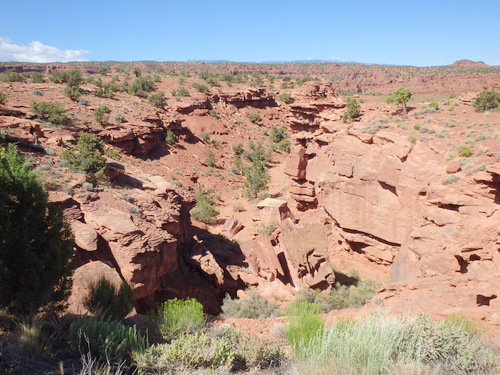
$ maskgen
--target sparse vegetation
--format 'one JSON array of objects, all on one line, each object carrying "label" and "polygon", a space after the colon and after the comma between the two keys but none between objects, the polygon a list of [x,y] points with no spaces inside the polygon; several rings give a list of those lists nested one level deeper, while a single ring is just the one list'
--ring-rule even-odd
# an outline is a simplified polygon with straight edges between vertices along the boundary
[{"label": "sparse vegetation", "polygon": [[184,300],[179,300],[175,298],[164,302],[155,313],[150,316],[149,325],[151,333],[158,335],[165,339],[175,339],[180,337],[185,334],[194,334],[200,331],[205,323],[205,317],[203,311],[203,306],[196,299],[188,298]]},{"label": "sparse vegetation", "polygon": [[165,142],[169,145],[173,145],[177,143],[177,138],[173,132],[172,130],[168,129],[166,132]]},{"label": "sparse vegetation", "polygon": [[204,223],[209,224],[215,224],[217,220],[217,216],[219,215],[219,211],[218,211],[213,207],[213,203],[211,198],[201,192],[197,197],[197,201],[195,206],[190,212],[191,216],[197,220]]},{"label": "sparse vegetation", "polygon": [[222,307],[223,315],[239,318],[247,318],[256,319],[273,317],[281,315],[278,304],[274,301],[268,301],[260,294],[255,290],[247,290],[247,298],[239,299],[233,299],[228,295],[225,296]]},{"label": "sparse vegetation", "polygon": [[253,198],[257,197],[260,192],[268,189],[269,176],[266,168],[264,162],[257,160],[252,163],[252,165],[244,169],[244,174],[246,178],[246,181],[243,188],[244,194],[248,197]]},{"label": "sparse vegetation", "polygon": [[121,319],[128,315],[134,306],[133,291],[129,284],[123,281],[119,287],[117,287],[110,281],[103,276],[96,282],[90,285],[88,293],[83,302],[83,304],[88,311],[94,315],[100,317],[107,317],[111,319]]},{"label": "sparse vegetation", "polygon": [[123,123],[125,120],[125,116],[123,114],[119,114],[119,113],[114,115],[114,118],[117,123]]},{"label": "sparse vegetation", "polygon": [[401,105],[402,107],[402,113],[403,115],[407,114],[407,104],[413,95],[411,91],[402,87],[401,87],[392,94],[391,95],[387,97],[386,102],[392,104]]},{"label": "sparse vegetation", "polygon": [[202,93],[208,93],[210,90],[208,86],[196,82],[192,84],[192,87],[196,89],[198,91]]},{"label": "sparse vegetation", "polygon": [[352,98],[350,98],[346,106],[346,109],[342,117],[342,121],[345,123],[349,123],[356,120],[360,115],[361,114],[360,107],[360,106],[356,99]]},{"label": "sparse vegetation", "polygon": [[77,102],[80,98],[83,93],[83,90],[78,86],[67,86],[64,91],[64,94],[72,100],[72,101]]},{"label": "sparse vegetation", "polygon": [[483,90],[476,98],[473,103],[472,103],[476,112],[485,112],[485,111],[498,108],[500,105],[500,93],[493,91]]},{"label": "sparse vegetation", "polygon": [[102,125],[108,122],[109,118],[108,111],[109,113],[109,108],[105,105],[98,105],[100,106],[96,108],[93,113],[93,117],[95,121]]},{"label": "sparse vegetation", "polygon": [[129,94],[132,95],[140,97],[145,97],[146,93],[154,91],[155,89],[154,83],[150,77],[145,77],[141,76],[137,78],[133,82],[128,89]]},{"label": "sparse vegetation", "polygon": [[279,99],[286,104],[289,104],[293,102],[293,99],[290,93],[286,92],[284,92],[279,95]]},{"label": "sparse vegetation", "polygon": [[107,359],[113,361],[122,361],[134,351],[141,351],[145,349],[146,345],[146,340],[140,334],[135,326],[130,327],[124,325],[121,321],[108,319],[103,317],[95,318],[86,316],[75,321],[69,328],[69,341],[71,349],[78,353],[90,354],[98,358]]},{"label": "sparse vegetation", "polygon": [[164,91],[159,91],[148,96],[148,100],[150,104],[158,108],[162,108],[167,104],[167,100],[166,100]]},{"label": "sparse vegetation", "polygon": [[30,105],[30,110],[41,117],[41,119],[49,122],[54,125],[63,125],[66,118],[66,112],[63,106],[58,103],[42,101],[43,102],[36,102],[32,101]]},{"label": "sparse vegetation", "polygon": [[68,149],[63,151],[62,155],[62,159],[68,161],[70,168],[80,172],[99,176],[103,174],[105,169],[105,159],[103,156],[105,143],[95,135],[81,132],[77,142],[76,149]]},{"label": "sparse vegetation", "polygon": [[257,123],[261,121],[261,116],[257,113],[249,113],[248,116],[249,120],[253,123]]},{"label": "sparse vegetation", "polygon": [[7,95],[2,92],[0,92],[0,105],[5,105],[7,101]]},{"label": "sparse vegetation", "polygon": [[462,145],[458,148],[458,152],[459,156],[464,157],[469,157],[473,154],[473,150],[471,147]]}]

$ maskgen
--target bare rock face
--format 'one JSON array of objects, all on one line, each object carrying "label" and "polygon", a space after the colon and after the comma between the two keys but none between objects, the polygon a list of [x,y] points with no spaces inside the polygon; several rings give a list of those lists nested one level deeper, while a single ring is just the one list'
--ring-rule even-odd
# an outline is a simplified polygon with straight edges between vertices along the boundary
[{"label": "bare rock face", "polygon": [[161,140],[164,139],[165,129],[160,125],[162,120],[154,118],[156,121],[152,121],[132,124],[128,123],[125,125],[116,125],[110,126],[100,132],[99,136],[107,142],[119,148],[129,154],[140,156],[146,156],[159,145]]},{"label": "bare rock face", "polygon": [[[80,205],[84,222],[74,221],[73,226],[76,242],[80,250],[89,255],[81,255],[79,259],[100,259],[114,266],[123,279],[133,286],[135,298],[139,301],[151,299],[154,294],[161,286],[160,276],[178,271],[179,255],[183,244],[190,236],[188,231],[189,217],[180,197],[173,191],[157,189],[155,194],[149,194],[142,190],[130,189],[128,200],[134,202],[134,206],[123,198],[110,192],[90,193],[82,192],[73,197]],[[89,252],[96,253],[92,256]]]},{"label": "bare rock face", "polygon": [[273,95],[262,88],[248,88],[242,91],[218,93],[214,99],[235,106],[236,108],[249,107],[247,106],[259,108],[266,107],[272,107],[276,105]]},{"label": "bare rock face", "polygon": [[[297,208],[322,210],[328,215],[330,224],[322,229],[306,226],[301,222],[289,227],[283,222],[275,241],[282,247],[291,275],[303,275],[302,282],[315,286],[321,277],[328,281],[329,269],[314,268],[311,256],[326,245],[328,256],[321,250],[323,264],[349,264],[345,259],[363,264],[367,262],[389,274],[396,293],[386,291],[379,296],[383,303],[397,311],[415,311],[462,311],[472,309],[483,318],[499,305],[500,260],[499,243],[500,213],[498,209],[500,182],[500,168],[493,152],[485,169],[468,178],[458,162],[447,163],[435,144],[420,142],[414,144],[396,131],[382,130],[373,135],[360,132],[357,128],[343,129],[339,125],[327,126],[315,126],[315,119],[303,117],[290,125],[294,133],[294,143],[284,171],[291,177],[290,196],[297,201]],[[459,174],[460,181],[449,185],[444,178],[451,173]],[[314,238],[320,244],[306,243],[302,244],[302,238]],[[303,106],[303,112],[309,114],[314,112]],[[300,258],[298,254],[307,254],[307,258]]]}]

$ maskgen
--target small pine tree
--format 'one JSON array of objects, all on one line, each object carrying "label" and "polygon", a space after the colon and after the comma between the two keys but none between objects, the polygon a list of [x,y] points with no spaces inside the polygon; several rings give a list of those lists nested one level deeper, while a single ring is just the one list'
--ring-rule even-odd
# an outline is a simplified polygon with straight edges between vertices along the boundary
[{"label": "small pine tree", "polygon": [[51,309],[62,308],[71,288],[71,277],[73,270],[73,242],[70,228],[59,208],[48,204],[48,195],[35,175],[28,167],[24,158],[18,154],[15,146],[9,145],[7,149],[0,148],[0,220],[0,306],[18,314],[35,314],[40,307]]},{"label": "small pine tree", "polygon": [[105,143],[95,135],[81,132],[76,147],[78,149],[68,149],[62,152],[62,158],[70,162],[70,168],[80,172],[92,175],[101,175],[104,173],[106,160],[103,156]]},{"label": "small pine tree", "polygon": [[345,124],[346,123],[356,120],[359,117],[361,112],[360,110],[360,106],[356,99],[352,98],[347,102],[346,109],[343,115],[342,120]]},{"label": "small pine tree", "polygon": [[65,95],[69,97],[72,101],[77,102],[80,98],[83,93],[83,90],[78,86],[67,86],[64,91]]},{"label": "small pine tree", "polygon": [[174,145],[176,142],[177,144],[177,139],[175,135],[172,130],[168,129],[166,133],[165,142],[169,145]]},{"label": "small pine tree", "polygon": [[244,173],[246,181],[243,187],[244,193],[247,197],[254,198],[262,191],[268,189],[269,176],[264,162],[257,160],[252,163],[250,167],[245,168]]},{"label": "small pine tree", "polygon": [[103,124],[107,123],[109,119],[109,115],[107,113],[109,112],[109,108],[105,105],[100,105],[99,107],[95,109],[93,113],[93,117],[96,121],[102,125]]}]

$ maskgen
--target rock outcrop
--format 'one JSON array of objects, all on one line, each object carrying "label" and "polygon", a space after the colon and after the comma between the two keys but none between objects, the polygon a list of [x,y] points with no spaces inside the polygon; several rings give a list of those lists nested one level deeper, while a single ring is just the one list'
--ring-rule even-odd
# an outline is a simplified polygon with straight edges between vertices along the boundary
[{"label": "rock outcrop", "polygon": [[[492,144],[493,151],[483,157],[482,162],[487,164],[476,171],[463,171],[460,162],[446,162],[444,152],[437,151],[446,143],[437,140],[427,143],[419,142],[415,144],[396,130],[377,130],[373,135],[345,125],[324,126],[321,115],[312,121],[306,117],[310,114],[308,106],[296,107],[304,112],[302,127],[291,121],[290,126],[294,133],[294,143],[284,171],[291,177],[290,196],[295,199],[302,210],[314,208],[324,210],[331,222],[328,232],[330,261],[333,265],[341,263],[348,257],[370,262],[385,273],[389,272],[392,283],[378,298],[388,306],[398,311],[437,311],[460,312],[472,308],[477,316],[484,318],[499,306],[500,282],[500,212],[499,208],[500,168],[496,154],[499,144]],[[433,299],[433,293],[439,296],[440,306],[433,309],[428,306]],[[322,125],[311,128],[316,120]],[[307,135],[303,129],[310,129]]]}]

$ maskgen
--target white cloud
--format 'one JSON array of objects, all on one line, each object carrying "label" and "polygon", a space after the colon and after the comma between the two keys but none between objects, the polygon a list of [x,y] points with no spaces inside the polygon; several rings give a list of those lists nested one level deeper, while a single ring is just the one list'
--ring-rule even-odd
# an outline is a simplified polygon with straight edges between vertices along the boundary
[{"label": "white cloud", "polygon": [[90,51],[82,50],[61,50],[55,47],[46,45],[35,40],[27,45],[18,45],[13,43],[8,39],[0,37],[0,61],[7,61],[30,62],[38,63],[57,62],[86,61],[85,55],[90,53]]}]

